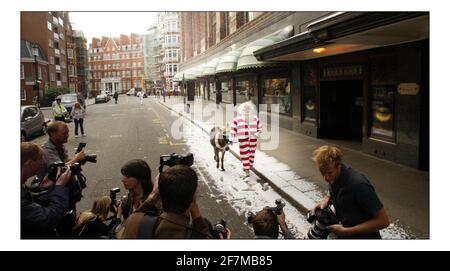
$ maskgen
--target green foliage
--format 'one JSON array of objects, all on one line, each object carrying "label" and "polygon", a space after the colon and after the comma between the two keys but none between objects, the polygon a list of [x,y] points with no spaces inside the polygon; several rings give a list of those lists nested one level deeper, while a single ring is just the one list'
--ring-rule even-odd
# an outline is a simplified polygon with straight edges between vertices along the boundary
[{"label": "green foliage", "polygon": [[65,94],[70,92],[70,89],[65,87],[52,87],[50,88],[46,89],[41,101],[41,106],[46,107],[51,106],[52,102],[54,101],[56,97],[62,94]]}]

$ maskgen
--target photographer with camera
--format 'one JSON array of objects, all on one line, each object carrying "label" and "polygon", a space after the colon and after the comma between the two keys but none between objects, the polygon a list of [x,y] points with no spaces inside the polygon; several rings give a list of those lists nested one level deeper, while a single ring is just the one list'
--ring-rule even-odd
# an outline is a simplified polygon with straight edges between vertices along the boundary
[{"label": "photographer with camera", "polygon": [[21,144],[21,238],[52,238],[56,237],[55,228],[61,221],[69,207],[69,189],[65,187],[71,177],[71,171],[67,170],[57,178],[55,188],[47,195],[48,201],[48,206],[43,206],[34,202],[32,197],[25,185],[26,181],[37,173],[43,162],[43,151],[41,147],[33,143],[25,142]]},{"label": "photographer with camera", "polygon": [[148,164],[144,160],[138,159],[134,159],[127,162],[122,166],[121,170],[122,178],[122,182],[124,186],[128,191],[128,195],[122,199],[122,204],[118,206],[118,210],[122,213],[124,219],[127,219],[129,215],[136,211],[142,204],[147,198],[153,189],[153,185],[151,181],[151,170]]},{"label": "photographer with camera", "polygon": [[[90,211],[83,212],[78,216],[77,220],[76,225],[73,230],[74,237],[82,239],[110,238],[112,237],[114,227],[118,225],[121,221],[119,212],[115,211],[115,216],[111,218],[111,222],[107,225],[106,223],[112,202],[111,198],[107,196],[104,196],[96,198]],[[121,205],[120,201],[118,204]]]},{"label": "photographer with camera", "polygon": [[159,197],[162,203],[162,213],[159,215],[152,212],[136,212],[130,215],[117,235],[118,239],[193,239],[212,238],[206,221],[201,215],[195,196],[198,183],[198,179],[197,175],[193,169],[185,165],[176,165],[164,171],[156,178],[157,183],[154,187],[151,195],[146,202],[148,208],[149,206],[148,202],[153,201]]},{"label": "photographer with camera", "polygon": [[311,211],[316,214],[318,209],[324,210],[331,204],[335,207],[337,220],[343,224],[337,224],[327,225],[327,230],[337,235],[338,238],[349,239],[381,239],[380,230],[389,226],[389,220],[385,210],[374,189],[367,178],[362,174],[347,166],[342,163],[342,153],[338,148],[330,146],[321,146],[313,152],[313,159],[316,163],[318,168],[325,180],[329,185],[329,194]]},{"label": "photographer with camera", "polygon": [[49,137],[48,141],[43,145],[44,157],[44,161],[43,165],[39,171],[38,177],[42,178],[47,172],[48,167],[52,164],[57,163],[64,163],[67,165],[71,165],[77,162],[80,163],[84,162],[86,158],[84,151],[77,152],[72,158],[69,159],[68,152],[64,145],[68,141],[69,133],[69,129],[66,123],[59,121],[51,121],[47,126],[47,133]]},{"label": "photographer with camera", "polygon": [[279,230],[280,228],[284,239],[294,239],[293,235],[288,228],[285,219],[285,214],[283,210],[285,203],[279,198],[276,202],[276,207],[266,207],[262,210],[257,213],[254,217],[252,216],[248,217],[249,221],[248,222],[252,224],[254,231],[255,235],[255,239],[278,239],[279,235]]}]

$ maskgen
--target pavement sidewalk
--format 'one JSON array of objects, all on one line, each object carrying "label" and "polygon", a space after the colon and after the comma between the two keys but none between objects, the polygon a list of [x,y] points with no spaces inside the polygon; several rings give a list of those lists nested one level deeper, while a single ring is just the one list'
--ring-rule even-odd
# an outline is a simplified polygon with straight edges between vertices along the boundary
[{"label": "pavement sidewalk", "polygon": [[[322,145],[329,144],[336,145],[342,149],[344,157],[344,163],[363,173],[375,187],[376,191],[384,205],[392,223],[394,223],[407,231],[411,238],[425,239],[429,238],[429,172],[421,171],[370,156],[352,148],[344,142],[335,141],[312,138],[291,130],[279,127],[279,144],[277,149],[269,151],[261,151],[258,145],[253,172],[270,185],[287,199],[303,213],[312,208],[321,198],[327,186],[311,158],[313,150]],[[215,123],[193,118],[194,102],[190,102],[190,113],[176,111],[187,118],[208,133]],[[165,103],[162,98],[151,97],[174,112],[175,105],[183,107],[183,97],[166,97]],[[216,105],[212,102],[201,100],[195,100],[204,107],[209,104]],[[238,158],[238,148],[236,143],[232,148],[231,152]],[[266,156],[263,163],[258,161],[258,157]],[[297,121],[279,117],[281,121]],[[229,124],[231,120],[229,115],[226,120]],[[263,126],[268,124],[263,122]]]}]

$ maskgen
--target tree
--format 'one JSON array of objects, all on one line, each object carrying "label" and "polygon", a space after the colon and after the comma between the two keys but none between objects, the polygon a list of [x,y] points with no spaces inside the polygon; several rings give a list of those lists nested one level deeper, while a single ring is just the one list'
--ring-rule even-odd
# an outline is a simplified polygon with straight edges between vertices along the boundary
[{"label": "tree", "polygon": [[43,96],[41,103],[42,106],[51,106],[52,102],[54,101],[56,97],[62,94],[65,94],[70,92],[70,89],[66,87],[51,87],[46,90]]}]

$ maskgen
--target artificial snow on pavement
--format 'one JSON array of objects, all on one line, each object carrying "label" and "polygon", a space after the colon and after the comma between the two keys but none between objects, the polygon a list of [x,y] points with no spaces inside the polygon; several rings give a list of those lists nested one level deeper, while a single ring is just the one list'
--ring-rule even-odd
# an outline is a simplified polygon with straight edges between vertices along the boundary
[{"label": "artificial snow on pavement", "polygon": [[[270,185],[265,184],[254,174],[247,180],[242,179],[243,172],[241,162],[229,152],[225,152],[224,167],[226,172],[216,168],[213,148],[210,144],[209,131],[217,125],[215,123],[196,120],[196,125],[185,118],[180,117],[177,121],[182,123],[182,133],[190,152],[194,154],[194,167],[198,169],[200,179],[220,193],[219,195],[209,195],[219,201],[227,201],[239,215],[244,215],[249,211],[255,213],[261,210],[266,206],[275,206],[275,199],[282,198]],[[316,185],[305,180],[295,172],[291,170],[289,166],[268,155],[261,151],[257,150],[255,156],[255,168],[277,186],[286,191],[305,207],[311,208],[323,198],[323,194]],[[305,217],[291,204],[287,200],[284,210],[288,227],[297,239],[304,239],[310,226]],[[381,231],[382,239],[407,239],[414,238],[408,231],[400,227],[394,222],[387,228]],[[235,153],[239,153],[238,144],[232,144],[231,148]],[[175,110],[190,119],[189,115],[182,113],[182,110]],[[179,114],[173,112],[175,116]]]}]

